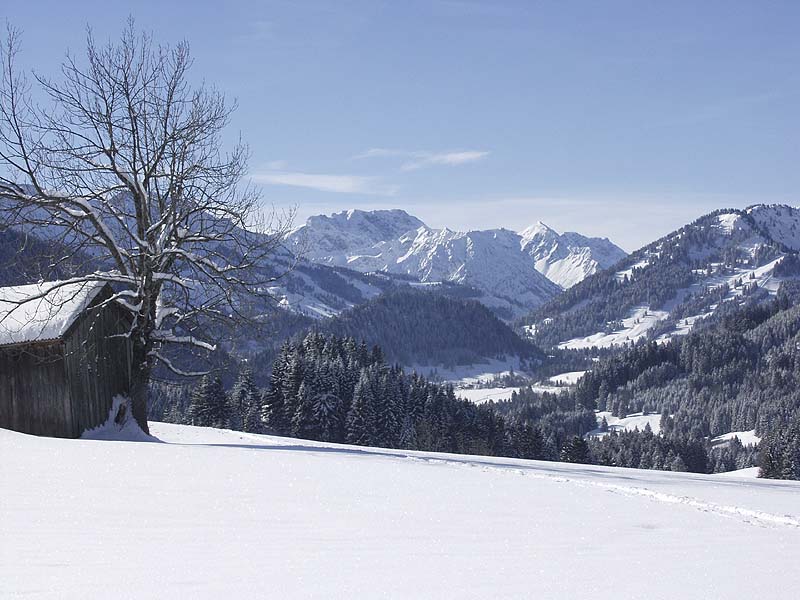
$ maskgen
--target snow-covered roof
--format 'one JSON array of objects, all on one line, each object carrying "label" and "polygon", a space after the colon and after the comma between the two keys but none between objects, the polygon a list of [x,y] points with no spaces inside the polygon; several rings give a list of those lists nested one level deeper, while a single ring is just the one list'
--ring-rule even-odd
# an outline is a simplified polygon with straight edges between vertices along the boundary
[{"label": "snow-covered roof", "polygon": [[6,345],[56,339],[62,337],[77,318],[90,304],[105,285],[101,282],[86,282],[66,283],[54,281],[35,284],[0,288],[0,345]]}]

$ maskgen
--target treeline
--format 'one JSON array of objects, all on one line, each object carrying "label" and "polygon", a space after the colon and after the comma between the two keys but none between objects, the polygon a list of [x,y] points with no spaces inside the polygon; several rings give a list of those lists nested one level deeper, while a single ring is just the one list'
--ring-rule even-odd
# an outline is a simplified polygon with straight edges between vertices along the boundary
[{"label": "treeline", "polygon": [[590,438],[589,443],[592,460],[595,464],[633,468],[704,473],[720,473],[755,466],[758,459],[758,449],[754,446],[743,446],[737,438],[714,447],[707,437],[702,436],[696,429],[686,432],[676,429],[672,417],[664,413],[661,418],[661,431],[655,435],[647,424],[643,430],[621,431],[611,431],[605,435]]},{"label": "treeline", "polygon": [[[733,443],[712,450],[707,440],[728,432],[755,430],[762,438],[762,466],[765,476],[775,477],[777,473],[795,473],[796,437],[790,424],[800,417],[800,306],[796,305],[797,291],[792,284],[786,284],[770,302],[749,302],[720,316],[718,323],[701,325],[684,338],[676,338],[667,343],[642,342],[600,359],[566,396],[564,402],[608,411],[619,417],[638,412],[662,412],[665,416],[660,436],[649,436],[644,433],[611,435],[590,444],[593,457],[601,463],[636,467],[669,462],[669,451],[681,458],[689,470],[703,472],[721,471],[757,464],[753,450]],[[699,450],[705,445],[705,460]]]},{"label": "treeline", "polygon": [[[583,437],[597,427],[594,402],[579,400],[578,389],[566,389],[558,393],[537,393],[529,387],[514,393],[509,401],[479,405],[457,398],[452,386],[438,384],[388,363],[379,347],[369,348],[364,342],[312,332],[297,341],[284,343],[272,367],[266,388],[257,387],[252,369],[243,369],[228,391],[218,377],[205,377],[190,391],[169,385],[153,388],[155,414],[162,419],[173,422],[273,434],[322,441],[394,448],[578,462],[631,467],[702,472],[724,471],[754,464],[753,449],[731,443],[722,449],[712,449],[700,426],[682,427],[667,411],[662,419],[662,435],[653,435],[651,431],[611,433],[600,439]],[[663,349],[648,345],[641,348]]]},{"label": "treeline", "polygon": [[501,415],[513,422],[526,424],[540,431],[550,448],[556,449],[549,457],[556,461],[563,446],[575,436],[581,436],[597,427],[597,422],[594,409],[576,404],[574,397],[565,391],[560,393],[536,392],[529,386],[514,392],[509,400],[487,403]]},{"label": "treeline", "polygon": [[[640,468],[718,472],[756,464],[756,451],[735,441],[713,445],[710,440],[724,433],[756,429],[771,460],[764,475],[794,474],[796,433],[788,425],[800,416],[800,307],[793,304],[794,295],[782,290],[772,302],[749,304],[727,315],[719,322],[662,345],[646,341],[600,358],[577,384],[554,395],[523,388],[507,401],[477,405],[458,399],[452,388],[403,371],[386,360],[381,350],[354,339],[313,332],[283,345],[275,359],[266,388],[255,386],[253,372],[244,371],[228,393],[218,381],[206,379],[190,394],[175,394],[171,401],[161,403],[166,420],[344,443],[424,450],[583,462]],[[656,436],[650,431],[616,432],[583,438],[597,427],[595,410],[607,410],[620,417],[636,412],[661,414],[661,432]],[[255,370],[271,371],[264,364],[252,364]]]},{"label": "treeline", "polygon": [[313,332],[297,341],[284,343],[272,368],[268,386],[261,390],[254,384],[253,371],[244,369],[228,393],[218,377],[204,377],[190,394],[164,387],[155,390],[163,419],[173,422],[287,436],[313,440],[392,448],[538,459],[557,459],[560,448],[552,438],[546,438],[540,429],[502,417],[492,408],[456,398],[453,387],[433,383],[416,374],[406,374],[402,368],[388,364],[379,346],[369,348],[364,342]]},{"label": "treeline", "polygon": [[528,387],[513,393],[510,399],[491,404],[500,414],[515,422],[525,424],[542,432],[550,447],[561,449],[554,459],[610,466],[705,473],[722,472],[756,465],[757,456],[755,448],[742,446],[737,440],[715,448],[698,427],[685,428],[676,426],[675,421],[666,410],[661,417],[661,432],[656,436],[648,425],[644,430],[622,431],[611,430],[605,421],[598,427],[596,414],[591,407],[580,404],[574,390],[564,390],[559,393],[537,392]]}]

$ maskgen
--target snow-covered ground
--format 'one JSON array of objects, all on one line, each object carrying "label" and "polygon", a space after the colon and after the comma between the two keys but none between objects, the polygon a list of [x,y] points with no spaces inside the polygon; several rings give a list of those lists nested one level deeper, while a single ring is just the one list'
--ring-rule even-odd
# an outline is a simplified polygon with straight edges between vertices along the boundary
[{"label": "snow-covered ground", "polygon": [[716,437],[711,440],[713,445],[721,445],[731,441],[734,437],[738,438],[742,445],[746,446],[749,445],[757,445],[761,442],[761,438],[756,435],[754,429],[749,431],[736,431],[721,435]]},{"label": "snow-covered ground", "polygon": [[[521,387],[491,387],[493,388],[456,389],[456,395],[460,397],[478,404],[490,401],[498,401],[510,399],[513,393],[520,391]],[[530,385],[532,391],[540,393],[545,392],[558,394],[569,386],[574,385],[587,371],[573,371],[556,375]],[[462,385],[466,382],[475,381],[467,378],[458,382]]]},{"label": "snow-covered ground", "polygon": [[759,467],[749,467],[731,471],[717,474],[716,477],[735,478],[757,478],[760,470]]},{"label": "snow-covered ground", "polygon": [[453,383],[457,387],[467,387],[485,384],[497,377],[509,376],[513,373],[520,374],[524,372],[523,366],[519,357],[514,356],[502,360],[498,359],[488,359],[484,362],[470,365],[460,365],[449,368],[441,366],[412,365],[405,369],[409,372],[413,371],[437,381]]},{"label": "snow-covered ground", "polygon": [[457,389],[455,392],[458,397],[468,400],[476,404],[480,404],[490,401],[496,401],[507,400],[511,398],[512,394],[520,389],[519,387],[500,387],[496,388]]},{"label": "snow-covered ground", "polygon": [[628,431],[637,430],[644,431],[648,423],[654,435],[660,433],[660,413],[650,413],[644,416],[641,412],[630,414],[623,418],[617,417],[613,415],[608,411],[599,411],[596,413],[598,426],[604,417],[608,425],[608,429],[605,433],[599,428],[587,433],[586,436],[595,437],[602,437],[612,431]]},{"label": "snow-covered ground", "polygon": [[622,320],[622,328],[609,333],[600,332],[581,338],[575,338],[559,344],[558,347],[564,349],[581,349],[594,347],[605,348],[635,342],[645,337],[650,329],[669,316],[669,312],[664,310],[651,310],[646,305],[632,310],[629,316]]},{"label": "snow-covered ground", "polygon": [[0,598],[583,598],[703,598],[744,597],[797,598],[796,568],[800,557],[800,482],[782,482],[505,459],[361,448],[154,423],[151,432],[166,443],[47,439],[0,430]]},{"label": "snow-covered ground", "polygon": [[565,386],[570,386],[575,385],[587,371],[583,370],[581,371],[574,371],[562,373],[549,377],[547,380],[555,385]]}]

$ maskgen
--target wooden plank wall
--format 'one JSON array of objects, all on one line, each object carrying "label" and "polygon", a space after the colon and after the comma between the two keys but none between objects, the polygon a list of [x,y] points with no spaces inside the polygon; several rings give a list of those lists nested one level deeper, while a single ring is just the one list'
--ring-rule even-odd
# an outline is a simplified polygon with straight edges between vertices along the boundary
[{"label": "wooden plank wall", "polygon": [[63,344],[59,341],[55,342],[0,348],[0,427],[37,435],[64,437],[71,436],[74,429],[72,421],[72,409],[66,383],[63,356]]},{"label": "wooden plank wall", "polygon": [[69,394],[72,400],[71,436],[78,437],[84,430],[92,428],[106,421],[113,403],[113,397],[118,394],[127,394],[130,389],[130,353],[128,339],[118,335],[127,331],[124,311],[113,305],[108,305],[101,309],[91,309],[79,318],[65,336],[64,355]]},{"label": "wooden plank wall", "polygon": [[108,418],[115,394],[128,394],[130,387],[130,346],[127,338],[118,335],[127,331],[127,314],[119,307],[112,304],[91,308],[78,318],[61,340],[13,346],[0,347],[0,427],[38,435],[61,437],[78,437],[86,430],[102,424]]}]

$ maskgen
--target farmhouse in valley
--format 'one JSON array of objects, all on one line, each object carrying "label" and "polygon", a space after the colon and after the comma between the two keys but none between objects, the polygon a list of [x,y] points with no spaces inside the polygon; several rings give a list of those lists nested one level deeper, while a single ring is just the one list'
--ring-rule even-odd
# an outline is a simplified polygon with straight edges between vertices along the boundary
[{"label": "farmhouse in valley", "polygon": [[86,430],[97,426],[108,419],[114,395],[128,393],[130,384],[130,354],[128,338],[123,335],[128,331],[128,313],[109,298],[114,294],[110,285],[99,282],[81,282],[75,283],[47,282],[38,284],[0,288],[0,427],[32,434],[60,437],[78,437]]}]

